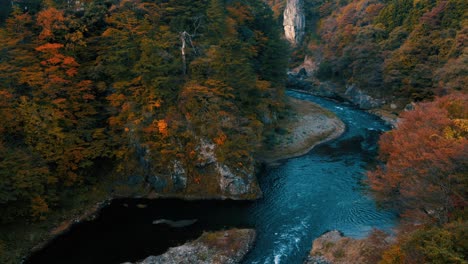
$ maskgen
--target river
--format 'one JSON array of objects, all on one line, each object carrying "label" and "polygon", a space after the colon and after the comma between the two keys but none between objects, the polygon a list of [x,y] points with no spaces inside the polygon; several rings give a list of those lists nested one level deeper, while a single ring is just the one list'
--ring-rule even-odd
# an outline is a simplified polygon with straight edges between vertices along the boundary
[{"label": "river", "polygon": [[[169,247],[175,246],[196,238],[205,230],[216,230],[233,227],[247,227],[256,228],[257,238],[255,245],[243,263],[285,263],[289,264],[302,263],[310,250],[312,241],[326,231],[338,229],[348,236],[359,238],[365,236],[374,228],[390,231],[396,223],[396,216],[392,212],[378,209],[373,199],[367,194],[361,182],[367,169],[371,168],[375,163],[378,136],[389,128],[378,118],[351,106],[316,97],[290,91],[288,95],[297,98],[314,102],[334,112],[347,126],[345,133],[337,139],[318,146],[306,155],[283,161],[280,165],[267,169],[258,176],[264,194],[263,198],[255,202],[237,201],[184,201],[172,199],[149,200],[143,199],[126,199],[116,200],[103,210],[96,220],[75,225],[69,232],[56,238],[50,245],[30,258],[26,263],[117,263],[140,260],[150,255],[162,254]],[[151,223],[158,219],[198,219],[193,225],[181,228],[172,228],[166,225],[155,225]]]}]

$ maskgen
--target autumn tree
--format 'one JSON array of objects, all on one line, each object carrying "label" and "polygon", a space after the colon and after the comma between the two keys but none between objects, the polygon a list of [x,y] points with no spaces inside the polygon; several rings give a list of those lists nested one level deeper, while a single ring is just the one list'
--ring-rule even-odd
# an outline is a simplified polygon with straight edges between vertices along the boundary
[{"label": "autumn tree", "polygon": [[[9,11],[9,17],[0,22],[0,146],[0,222],[8,224],[41,221],[53,217],[57,211],[70,209],[70,204],[84,204],[95,195],[112,195],[126,187],[130,177],[137,175],[142,178],[141,187],[152,188],[158,192],[201,193],[217,194],[220,190],[220,169],[233,168],[241,181],[251,181],[255,171],[253,155],[262,141],[266,130],[273,125],[284,105],[283,83],[286,77],[287,47],[281,39],[281,29],[272,12],[263,1],[180,0],[158,1],[106,1],[27,0],[13,1],[12,10],[0,10],[0,21]],[[217,167],[205,160],[212,158],[200,154],[202,145],[213,146],[210,154],[225,167]],[[5,241],[8,256],[19,238],[1,233],[0,240]],[[182,48],[181,36],[185,36],[186,46]]]},{"label": "autumn tree", "polygon": [[[275,122],[276,113],[282,110],[284,96],[282,86],[286,72],[286,47],[280,39],[280,31],[271,11],[260,1],[177,0],[165,1],[92,1],[32,0],[28,1],[15,1],[10,16],[0,27],[0,121],[4,124],[0,129],[0,187],[1,221],[10,222],[22,217],[29,220],[41,220],[60,207],[79,189],[88,190],[94,188],[99,180],[110,180],[105,177],[126,177],[131,174],[160,177],[162,184],[158,191],[185,191],[184,186],[169,177],[175,168],[187,172],[190,181],[202,188],[197,152],[201,139],[215,145],[218,160],[237,167],[247,167],[245,175],[253,175],[253,153],[262,140],[264,129]],[[92,170],[103,161],[110,169],[103,175],[94,175]],[[181,35],[185,31],[188,35],[185,56],[181,56]],[[210,175],[213,188],[217,188],[216,176]]]},{"label": "autumn tree", "polygon": [[380,264],[393,264],[398,263],[402,264],[425,263],[466,263],[467,255],[468,250],[466,240],[468,233],[467,222],[462,220],[449,223],[441,227],[437,226],[426,226],[405,234],[400,234],[396,243],[389,249],[384,252]]},{"label": "autumn tree", "polygon": [[23,83],[28,85],[32,91],[32,98],[24,98],[26,124],[28,125],[26,141],[50,162],[54,162],[56,166],[55,170],[65,185],[71,185],[82,180],[75,172],[80,168],[87,167],[92,164],[91,160],[100,155],[101,148],[95,148],[95,144],[101,139],[91,142],[96,122],[96,96],[93,81],[79,78],[79,64],[74,57],[67,55],[63,44],[56,42],[62,39],[62,31],[66,30],[65,18],[62,13],[54,8],[48,8],[38,13],[37,22],[43,28],[38,37],[38,45],[35,49],[40,60],[38,64],[23,69],[21,79]]},{"label": "autumn tree", "polygon": [[[466,81],[463,73],[468,68],[462,62],[466,56],[461,40],[466,33],[463,15],[467,7],[466,2],[457,0],[431,1],[390,0],[392,1],[339,1],[339,3],[323,3],[314,8],[317,15],[323,14],[318,24],[320,43],[315,49],[321,61],[316,75],[320,81],[331,81],[340,85],[353,84],[373,97],[405,99],[407,101],[421,101],[446,94],[453,88],[461,90]],[[317,45],[311,40],[310,45]]]},{"label": "autumn tree", "polygon": [[468,145],[467,138],[468,132],[467,127],[467,104],[468,96],[460,94],[439,98],[431,103],[422,103],[417,106],[416,110],[403,113],[401,121],[396,129],[383,135],[380,140],[380,158],[385,164],[369,174],[369,183],[377,198],[381,201],[398,209],[413,221],[432,222],[443,224],[447,223],[455,211],[464,208],[467,204],[467,194],[465,189],[467,172],[467,158]]},{"label": "autumn tree", "polygon": [[68,27],[69,20],[62,11],[52,8],[47,8],[37,13],[35,20],[41,31],[35,32],[29,29],[33,17],[16,9],[11,18],[7,20],[7,26],[1,39],[5,56],[0,67],[5,70],[0,76],[1,85],[5,88],[4,95],[12,99],[10,105],[15,111],[8,107],[2,109],[4,118],[14,119],[4,132],[4,137],[12,139],[3,153],[6,155],[1,166],[5,168],[5,187],[17,189],[13,198],[6,201],[9,209],[15,201],[31,205],[26,207],[22,204],[17,212],[22,215],[29,215],[37,219],[42,219],[50,209],[59,204],[58,193],[60,189],[80,184],[87,180],[81,174],[91,167],[95,158],[104,156],[105,138],[98,123],[96,92],[92,81],[83,77],[80,72],[80,65],[71,50],[67,49],[67,37],[75,31]]},{"label": "autumn tree", "polygon": [[37,62],[33,51],[24,49],[24,45],[33,34],[31,27],[33,20],[29,14],[25,14],[16,7],[6,23],[6,27],[0,29],[0,38],[2,58],[0,62],[0,121],[2,125],[0,129],[0,214],[0,222],[9,222],[21,217],[31,217],[33,208],[31,207],[34,197],[46,195],[46,189],[51,175],[48,166],[41,156],[33,152],[24,141],[25,132],[21,106],[20,98],[29,93],[29,87],[18,84],[21,74],[21,67],[27,67],[30,63]]}]

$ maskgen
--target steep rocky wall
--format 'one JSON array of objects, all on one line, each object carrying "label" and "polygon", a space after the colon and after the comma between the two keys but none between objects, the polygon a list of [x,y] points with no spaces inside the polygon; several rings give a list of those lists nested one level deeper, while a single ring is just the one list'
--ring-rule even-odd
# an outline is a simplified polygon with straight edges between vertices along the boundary
[{"label": "steep rocky wall", "polygon": [[300,44],[304,36],[305,30],[305,16],[303,8],[303,0],[288,0],[286,8],[283,14],[283,23],[285,35],[286,39],[294,46]]},{"label": "steep rocky wall", "polygon": [[[232,199],[236,200],[241,199],[251,200],[260,198],[262,194],[257,181],[256,175],[257,171],[256,162],[253,157],[247,156],[240,162],[235,164],[219,157],[219,146],[206,137],[197,137],[198,144],[195,146],[192,159],[188,161],[183,159],[174,158],[167,167],[166,173],[162,173],[152,168],[150,162],[140,162],[132,164],[129,168],[129,174],[123,176],[122,180],[114,182],[112,187],[113,191],[113,197],[146,197],[151,198],[164,197],[168,197],[188,199]],[[144,157],[139,160],[145,160]]]}]

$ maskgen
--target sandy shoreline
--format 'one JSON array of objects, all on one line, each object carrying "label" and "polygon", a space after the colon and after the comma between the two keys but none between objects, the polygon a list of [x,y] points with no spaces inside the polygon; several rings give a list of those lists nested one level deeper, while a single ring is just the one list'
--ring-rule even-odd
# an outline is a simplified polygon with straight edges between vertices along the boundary
[{"label": "sandy shoreline", "polygon": [[293,112],[292,116],[280,122],[279,126],[288,132],[284,134],[276,134],[277,142],[274,146],[266,146],[259,152],[258,159],[267,164],[273,164],[280,160],[291,158],[303,155],[307,153],[317,145],[324,142],[337,138],[345,131],[345,124],[331,112],[323,108],[312,102],[290,98],[289,103]]}]

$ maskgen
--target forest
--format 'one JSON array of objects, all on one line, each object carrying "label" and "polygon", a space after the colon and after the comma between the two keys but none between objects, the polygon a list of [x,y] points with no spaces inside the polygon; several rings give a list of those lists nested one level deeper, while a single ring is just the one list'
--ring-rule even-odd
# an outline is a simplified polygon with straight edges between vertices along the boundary
[{"label": "forest", "polygon": [[397,242],[383,253],[381,263],[466,263],[468,244],[466,240],[468,233],[467,210],[468,193],[466,187],[468,183],[467,163],[468,145],[468,95],[458,93],[438,98],[431,102],[420,103],[415,110],[401,113],[402,121],[397,128],[383,135],[380,140],[380,159],[383,164],[368,174],[368,184],[381,205],[395,209],[401,216]]},{"label": "forest", "polygon": [[[2,7],[0,34],[0,196],[0,221],[2,225],[0,252],[15,254],[16,235],[6,232],[12,226],[43,222],[76,203],[103,192],[114,193],[106,183],[121,181],[139,170],[140,176],[153,183],[159,192],[196,192],[205,187],[207,193],[217,193],[216,176],[204,172],[202,166],[209,157],[200,154],[200,140],[208,146],[216,146],[214,157],[227,166],[232,164],[247,171],[245,175],[253,173],[253,154],[265,137],[266,128],[272,127],[284,107],[283,82],[286,71],[286,45],[280,38],[281,28],[277,25],[269,8],[260,1],[223,1],[219,0],[119,1],[72,1],[33,0],[14,2],[8,15]],[[174,172],[183,171],[185,178],[170,177]],[[2,5],[10,6],[9,0]]]},{"label": "forest", "polygon": [[418,1],[406,0],[311,1],[305,0],[305,9],[308,19],[306,40],[302,47],[295,52],[298,61],[305,55],[313,57],[320,62],[315,76],[319,81],[336,83],[340,86],[355,85],[372,96],[389,100],[401,99],[406,102],[424,100],[448,94],[454,91],[462,91],[466,93],[468,85],[467,76],[467,50],[466,46],[468,2],[461,0],[422,0]]},{"label": "forest", "polygon": [[[393,110],[401,119],[398,127],[380,137],[380,165],[368,173],[367,186],[380,205],[397,211],[401,218],[394,243],[386,244],[378,258],[381,263],[466,263],[468,248],[468,190],[468,109],[468,2],[463,0],[303,0],[307,21],[305,38],[301,46],[290,49],[282,37],[281,20],[286,0],[160,0],[99,0],[95,1],[35,0],[0,0],[0,263],[16,263],[51,226],[69,216],[73,208],[83,207],[110,195],[134,193],[124,182],[144,182],[157,192],[214,195],[227,194],[219,188],[217,172],[236,167],[239,181],[248,182],[256,169],[255,154],[262,144],[274,142],[274,131],[287,110],[284,92],[287,69],[299,65],[307,55],[319,62],[313,79],[318,83],[330,82],[339,86],[355,85],[373,97],[401,103],[401,109]],[[414,102],[414,111],[402,111],[403,106]],[[221,167],[206,167],[215,160]]]}]

